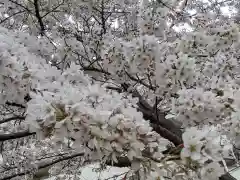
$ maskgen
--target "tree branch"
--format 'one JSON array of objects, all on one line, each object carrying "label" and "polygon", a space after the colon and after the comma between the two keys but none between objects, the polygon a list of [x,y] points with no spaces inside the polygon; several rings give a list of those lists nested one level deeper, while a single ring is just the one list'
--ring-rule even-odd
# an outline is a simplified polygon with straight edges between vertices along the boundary
[{"label": "tree branch", "polygon": [[9,0],[10,2],[22,8],[28,12],[28,13],[33,14],[32,11],[20,3],[18,3],[18,2],[13,0]]},{"label": "tree branch", "polygon": [[[42,163],[39,163],[38,168],[39,170],[53,165],[63,161],[71,159],[77,157],[82,156],[85,154],[83,153],[77,153],[70,156],[67,156],[62,158],[56,159],[58,160],[53,160],[49,162],[41,164]],[[31,170],[26,170],[28,171],[21,172],[14,174],[6,176],[0,179],[1,180],[9,180],[15,177],[20,176],[26,175],[31,173]]]},{"label": "tree branch", "polygon": [[26,118],[22,116],[14,116],[16,117],[12,117],[0,120],[0,124],[1,124],[12,121],[13,120],[23,120]]},{"label": "tree branch", "polygon": [[[152,107],[152,106],[148,104],[148,102],[144,100],[142,96],[135,90],[131,91],[133,97],[135,97],[139,98],[139,102],[137,103],[138,107],[138,110],[143,113],[143,115],[144,119],[149,120],[154,126],[154,130],[160,134],[163,137],[174,143],[177,146],[182,143],[181,137],[182,135],[181,127],[181,123],[180,122],[175,120],[167,119],[165,117],[166,114],[155,107]],[[94,71],[106,74],[106,75],[110,75],[110,73],[108,72],[99,70],[95,68],[90,68],[84,67],[83,70],[88,71]],[[129,85],[125,83],[121,85],[123,91],[128,91],[128,89]],[[108,89],[117,90],[118,92],[122,92],[120,88],[116,88],[107,86]],[[131,78],[133,80],[137,80],[132,78]]]},{"label": "tree branch", "polygon": [[167,129],[163,127],[160,125],[155,124],[151,124],[151,127],[153,127],[153,130],[159,133],[163,138],[167,139],[171,142],[176,146],[177,146],[183,143],[183,142],[181,138],[181,137],[178,136]]},{"label": "tree branch", "polygon": [[38,2],[38,0],[34,0],[35,14],[36,17],[38,21],[40,28],[40,33],[43,37],[45,29],[44,24],[42,20],[42,16],[41,18]]},{"label": "tree branch", "polygon": [[26,108],[24,105],[12,102],[7,101],[6,104],[6,105],[11,106],[13,106],[21,108]]},{"label": "tree branch", "polygon": [[11,15],[1,20],[0,23],[1,24],[10,19],[16,15],[20,14],[25,12],[25,10],[21,11],[19,11],[15,13],[14,13]]},{"label": "tree branch", "polygon": [[135,90],[131,92],[133,97],[137,97],[139,98],[139,102],[137,103],[139,111],[141,111],[143,114],[144,119],[149,120],[153,126],[153,129],[157,132],[163,137],[174,143],[177,146],[183,143],[181,138],[182,134],[181,127],[181,123],[175,120],[166,119],[165,116],[166,114],[148,104],[138,92],[138,91]]},{"label": "tree branch", "polygon": [[0,141],[3,141],[16,139],[29,136],[36,134],[35,132],[30,132],[27,130],[25,131],[15,133],[7,134],[0,134]]}]

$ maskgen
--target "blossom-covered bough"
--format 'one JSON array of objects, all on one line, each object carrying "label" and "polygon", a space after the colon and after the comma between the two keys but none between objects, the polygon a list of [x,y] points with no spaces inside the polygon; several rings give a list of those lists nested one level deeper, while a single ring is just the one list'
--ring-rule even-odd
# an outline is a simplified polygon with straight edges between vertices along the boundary
[{"label": "blossom-covered bough", "polygon": [[[59,1],[55,0],[0,0],[0,102],[1,106],[0,135],[0,180],[37,178],[46,167],[48,176],[57,176],[64,179],[80,179],[80,168],[88,164],[100,163],[99,172],[108,166],[129,167],[130,171],[123,175],[123,179],[137,178],[141,179],[212,180],[217,179],[229,171],[229,161],[239,164],[235,147],[239,143],[240,127],[240,104],[239,97],[240,79],[239,59],[240,35],[239,26],[232,17],[227,19],[215,11],[203,15],[204,10],[199,7],[202,3],[192,0],[175,1],[99,0],[84,0],[80,1],[68,0]],[[183,22],[190,23],[192,31],[177,33],[173,28]],[[215,5],[219,6],[234,5],[238,3],[225,1]],[[212,6],[207,3],[203,7],[207,10]],[[189,13],[190,10],[197,13]]]}]

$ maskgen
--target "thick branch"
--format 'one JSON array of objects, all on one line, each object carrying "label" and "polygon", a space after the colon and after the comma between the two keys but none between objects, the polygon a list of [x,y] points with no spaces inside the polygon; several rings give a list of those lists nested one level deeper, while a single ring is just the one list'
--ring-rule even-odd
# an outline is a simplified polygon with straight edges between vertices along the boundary
[{"label": "thick branch", "polygon": [[143,114],[143,115],[146,120],[150,120],[151,123],[160,125],[161,126],[173,133],[180,137],[181,137],[182,133],[180,129],[181,129],[181,123],[177,121],[173,120],[167,119],[165,117],[166,114],[158,109],[157,108],[157,113],[154,109],[154,107],[153,107],[147,103],[137,91],[133,92],[133,97],[139,97],[138,108]]},{"label": "thick branch", "polygon": [[228,173],[223,175],[218,179],[221,180],[237,180],[237,179],[233,177]]},{"label": "thick branch", "polygon": [[139,112],[140,110],[143,114],[144,119],[149,120],[153,126],[153,129],[157,132],[163,137],[174,143],[177,146],[183,143],[181,137],[182,133],[181,128],[181,124],[180,122],[168,119],[165,118],[165,113],[160,111],[159,109],[154,110],[154,109],[155,108],[148,104],[138,92],[139,91],[134,90],[132,93],[133,98],[134,97],[138,97],[139,99],[138,106]]},{"label": "thick branch", "polygon": [[154,131],[158,132],[163,138],[167,139],[171,142],[176,146],[177,146],[183,143],[181,138],[167,129],[162,127],[162,126],[155,124],[151,124],[151,127],[152,125]]},{"label": "thick branch", "polygon": [[[143,115],[144,119],[149,120],[150,120],[151,125],[153,128],[153,130],[160,134],[163,137],[174,143],[175,147],[183,143],[181,138],[182,134],[181,127],[181,123],[175,120],[166,119],[165,116],[166,114],[155,107],[152,107],[152,106],[148,104],[148,102],[144,100],[142,96],[139,94],[137,90],[134,90],[131,92],[133,97],[135,97],[139,98],[139,102],[137,103],[138,107],[138,110],[143,113]],[[123,89],[116,87],[107,86],[108,89],[111,89],[117,91],[121,93],[124,88],[126,92],[129,86],[126,84],[122,84]]]},{"label": "thick branch", "polygon": [[21,132],[14,133],[8,134],[0,134],[0,141],[3,141],[16,139],[29,136],[36,134],[35,132],[23,131]]},{"label": "thick branch", "polygon": [[92,71],[102,73],[108,75],[112,75],[110,73],[101,69],[93,68],[95,67],[91,67],[87,66],[89,67],[86,66],[81,68],[83,69],[81,70],[88,71]]},{"label": "thick branch", "polygon": [[6,105],[13,106],[21,108],[27,108],[22,104],[20,104],[12,102],[7,101],[6,104]]},{"label": "thick branch", "polygon": [[[181,124],[181,123],[177,121],[165,118],[165,113],[156,108],[151,106],[136,90],[131,91],[133,97],[138,97],[139,99],[138,106],[138,110],[143,113],[143,115],[144,119],[149,120],[154,127],[154,130],[160,134],[163,137],[174,143],[177,146],[181,144],[182,144],[181,135],[182,137]],[[108,89],[117,90],[118,92],[127,91],[128,91],[129,85],[125,83],[123,83],[121,88],[107,87]],[[109,72],[102,71],[98,69],[94,68],[88,68],[84,67],[83,70],[86,71],[93,71],[103,73],[107,75],[111,75],[110,74]]]}]

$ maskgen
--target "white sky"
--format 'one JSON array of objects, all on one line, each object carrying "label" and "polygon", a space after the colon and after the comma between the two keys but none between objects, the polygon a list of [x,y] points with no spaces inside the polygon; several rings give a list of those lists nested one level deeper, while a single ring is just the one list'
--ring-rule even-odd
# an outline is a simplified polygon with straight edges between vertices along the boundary
[{"label": "white sky", "polygon": [[[235,9],[230,8],[229,6],[224,6],[226,7],[221,7],[220,9],[223,15],[227,16],[231,16],[233,14],[237,12],[237,10]],[[177,27],[174,27],[175,31],[179,32],[183,30],[187,31],[188,32],[192,31],[191,30],[191,28],[189,24],[185,23],[184,24]],[[197,12],[193,10],[194,11],[190,11],[190,14],[194,14]],[[203,0],[203,1],[208,2],[207,0]]]}]

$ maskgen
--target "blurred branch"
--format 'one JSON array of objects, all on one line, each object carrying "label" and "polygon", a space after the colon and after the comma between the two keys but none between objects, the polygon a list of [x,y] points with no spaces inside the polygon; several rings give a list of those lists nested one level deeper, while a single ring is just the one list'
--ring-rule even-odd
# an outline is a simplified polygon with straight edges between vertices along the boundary
[{"label": "blurred branch", "polygon": [[6,105],[13,106],[21,108],[26,108],[24,105],[12,102],[8,102],[7,100]]},{"label": "blurred branch", "polygon": [[[39,170],[42,169],[46,168],[53,165],[63,161],[71,159],[77,157],[82,156],[85,154],[83,153],[78,153],[68,156],[64,157],[54,160],[53,160],[49,162],[39,162],[38,164],[38,168]],[[0,179],[1,180],[9,180],[15,177],[20,176],[26,175],[32,173],[31,170],[27,170],[27,171],[20,172],[10,175],[5,176],[1,178]]]},{"label": "blurred branch", "polygon": [[18,1],[11,0],[7,0],[14,4],[26,10],[28,13],[33,14],[32,11],[20,3],[16,2]]},{"label": "blurred branch", "polygon": [[35,132],[30,132],[27,130],[25,131],[19,132],[8,134],[0,134],[0,141],[3,141],[16,139],[29,136],[36,134]]},{"label": "blurred branch", "polygon": [[45,29],[44,24],[42,20],[42,18],[40,14],[40,8],[39,10],[38,0],[34,0],[35,15],[38,21],[40,28],[40,33],[43,37]]},{"label": "blurred branch", "polygon": [[[1,124],[12,121],[13,120],[23,120],[26,118],[22,116],[15,116],[13,117],[7,118],[0,120],[0,124]],[[1,136],[1,135],[0,134],[0,136]]]}]

